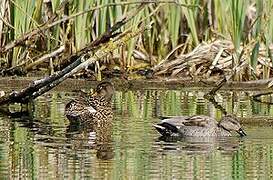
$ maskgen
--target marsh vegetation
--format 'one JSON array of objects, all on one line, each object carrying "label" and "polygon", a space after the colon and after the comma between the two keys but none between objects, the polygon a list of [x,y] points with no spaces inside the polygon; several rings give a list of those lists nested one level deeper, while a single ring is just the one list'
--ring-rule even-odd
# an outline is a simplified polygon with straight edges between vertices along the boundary
[{"label": "marsh vegetation", "polygon": [[[81,56],[98,56],[92,62],[87,64],[88,68],[77,72],[78,76],[98,79],[108,76],[120,76],[134,79],[142,76],[151,77],[185,77],[191,79],[208,79],[215,80],[231,74],[236,74],[231,80],[245,81],[270,78],[272,74],[272,49],[273,27],[272,10],[273,4],[272,0],[263,1],[257,0],[246,1],[240,0],[225,1],[211,0],[200,1],[196,0],[162,1],[137,1],[103,0],[99,1],[87,0],[80,1],[72,0],[39,0],[35,1],[29,0],[1,0],[0,31],[1,72],[2,76],[17,75],[25,75],[29,76],[51,74],[64,68]],[[100,51],[105,52],[101,57]]]}]

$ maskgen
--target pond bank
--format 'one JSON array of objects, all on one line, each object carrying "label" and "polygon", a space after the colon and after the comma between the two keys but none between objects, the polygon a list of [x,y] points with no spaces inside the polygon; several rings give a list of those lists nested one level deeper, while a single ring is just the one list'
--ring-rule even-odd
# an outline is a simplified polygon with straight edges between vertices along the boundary
[{"label": "pond bank", "polygon": [[[202,89],[203,91],[208,90],[216,86],[216,82],[203,80],[201,81],[186,80],[178,79],[142,79],[130,80],[112,79],[111,81],[113,82],[117,90],[134,90],[147,89],[151,90],[166,89],[178,90],[179,89],[189,88]],[[238,82],[232,81],[225,83],[221,90],[226,90],[247,91],[270,91],[273,89],[268,87],[268,83],[272,81],[270,78],[266,80],[252,81],[242,82]],[[26,87],[34,80],[42,79],[44,77],[0,77],[0,88],[3,89],[16,89],[14,90],[20,89]],[[79,89],[89,88],[94,87],[97,83],[96,81],[92,81],[84,79],[67,79],[56,87],[55,86],[54,90],[62,90],[71,91]]]}]

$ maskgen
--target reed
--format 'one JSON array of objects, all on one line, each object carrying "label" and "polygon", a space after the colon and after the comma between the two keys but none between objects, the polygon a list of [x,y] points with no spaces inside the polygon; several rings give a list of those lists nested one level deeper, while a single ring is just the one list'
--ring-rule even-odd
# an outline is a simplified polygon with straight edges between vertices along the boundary
[{"label": "reed", "polygon": [[[178,1],[150,1],[131,21],[121,28],[121,32],[129,29],[133,30],[140,24],[149,24],[153,21],[153,26],[151,30],[132,40],[123,47],[113,53],[121,55],[120,62],[116,65],[121,67],[126,70],[136,67],[153,66],[159,63],[167,57],[174,59],[182,53],[187,53],[203,41],[211,41],[217,39],[231,39],[236,50],[234,58],[234,67],[240,63],[239,56],[243,49],[250,49],[248,62],[255,70],[259,62],[258,58],[261,47],[267,48],[267,55],[273,63],[272,53],[269,48],[272,43],[273,31],[272,8],[272,0],[265,1],[255,0],[248,1],[240,0],[207,1],[191,0],[190,1],[182,0]],[[39,56],[44,53],[48,53],[62,45],[68,44],[70,48],[67,53],[75,52],[97,38],[126,14],[138,6],[141,2],[126,2],[119,0],[101,0],[97,1],[91,0],[76,1],[76,0],[69,1],[69,4],[65,4],[58,0],[51,0],[52,10],[60,20],[64,16],[72,16],[82,11],[82,15],[75,17],[64,23],[58,24],[49,30],[47,30],[40,36],[34,36],[8,52],[0,55],[1,61],[0,66],[7,68],[16,66],[20,64],[27,64],[33,61]],[[1,33],[1,46],[4,46],[45,23],[47,18],[45,10],[45,2],[41,0],[34,1],[30,0],[11,0],[9,1],[2,1],[1,8],[7,9],[8,13],[1,13],[1,19],[0,28],[4,30]],[[269,77],[271,67],[262,66],[265,70],[263,78]],[[138,60],[134,55],[136,52],[142,55],[143,59]],[[53,62],[56,67],[59,63],[58,57]],[[3,2],[9,3],[9,8],[4,8]],[[95,7],[96,9],[90,10]]]}]

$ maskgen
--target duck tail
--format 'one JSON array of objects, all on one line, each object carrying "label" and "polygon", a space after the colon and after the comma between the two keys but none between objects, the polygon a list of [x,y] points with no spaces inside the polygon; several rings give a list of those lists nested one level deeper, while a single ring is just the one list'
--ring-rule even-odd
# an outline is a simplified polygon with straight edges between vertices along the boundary
[{"label": "duck tail", "polygon": [[164,122],[162,123],[158,123],[160,124],[153,125],[159,133],[163,136],[172,136],[173,134],[177,134],[178,132],[178,128],[175,126],[169,123]]},{"label": "duck tail", "polygon": [[160,125],[156,124],[153,125],[158,132],[162,135],[166,134],[166,128]]}]

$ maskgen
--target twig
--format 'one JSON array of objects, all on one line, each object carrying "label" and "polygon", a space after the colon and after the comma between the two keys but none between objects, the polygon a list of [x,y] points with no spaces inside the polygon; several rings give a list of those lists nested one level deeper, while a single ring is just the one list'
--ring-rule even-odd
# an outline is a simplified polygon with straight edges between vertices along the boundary
[{"label": "twig", "polygon": [[234,76],[237,71],[237,70],[239,67],[244,65],[245,63],[246,62],[241,62],[241,59],[244,53],[244,50],[242,50],[239,56],[239,62],[240,62],[242,63],[238,63],[232,70],[230,75],[229,76],[225,76],[222,80],[218,81],[219,82],[215,85],[217,86],[213,88],[210,92],[205,95],[206,97],[209,96],[214,96],[219,89],[228,81]]},{"label": "twig", "polygon": [[213,104],[215,108],[220,110],[224,115],[227,115],[227,112],[225,108],[217,102],[216,101],[214,96],[210,96],[208,97],[204,97],[207,99]]},{"label": "twig", "polygon": [[168,54],[167,55],[159,64],[159,65],[165,63],[168,59],[175,51],[179,49],[185,45],[185,43],[183,43],[177,46]]},{"label": "twig", "polygon": [[217,86],[213,88],[208,94],[208,95],[213,96],[214,96],[219,89],[227,82],[227,79],[224,77],[221,81],[217,81],[219,82],[215,85]]},{"label": "twig", "polygon": [[63,45],[61,46],[57,49],[53,51],[48,54],[46,54],[37,60],[32,63],[28,65],[27,65],[25,69],[28,70],[32,69],[33,67],[38,65],[53,57],[57,57],[60,54],[65,50],[65,46]]},{"label": "twig", "polygon": [[273,94],[273,92],[267,92],[265,93],[260,93],[252,96],[252,99],[255,101],[266,104],[272,105],[273,103],[273,102],[265,102],[259,99],[259,97],[263,96],[264,95],[269,95]]}]

